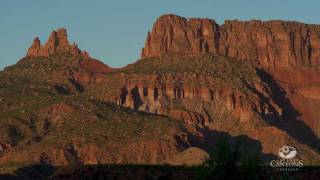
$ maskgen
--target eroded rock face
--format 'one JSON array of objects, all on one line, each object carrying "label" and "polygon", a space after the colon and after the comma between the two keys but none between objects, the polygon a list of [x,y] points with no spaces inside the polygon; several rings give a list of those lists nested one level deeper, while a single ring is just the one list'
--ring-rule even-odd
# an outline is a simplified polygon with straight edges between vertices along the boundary
[{"label": "eroded rock face", "polygon": [[[320,60],[320,25],[310,25],[296,22],[278,21],[269,21],[265,22],[257,20],[248,21],[228,20],[222,25],[218,25],[214,20],[206,19],[189,19],[174,15],[164,15],[159,18],[154,25],[152,31],[148,33],[146,42],[141,54],[142,58],[151,57],[163,57],[168,54],[190,55],[195,56],[207,53],[218,55],[233,57],[240,60],[246,60],[252,63],[256,67],[266,72],[266,82],[273,90],[270,94],[274,97],[283,97],[281,98],[275,98],[281,106],[286,115],[286,119],[290,124],[292,119],[300,119],[314,131],[319,136],[318,119],[318,109],[320,102],[317,95],[319,91],[319,82],[318,77],[320,72],[315,70],[319,68]],[[246,116],[243,110],[238,112],[244,116]]]},{"label": "eroded rock face", "polygon": [[66,29],[59,29],[57,30],[52,32],[48,40],[44,46],[42,46],[39,38],[37,37],[35,38],[33,43],[31,47],[28,49],[27,56],[37,57],[41,56],[45,57],[55,53],[60,53],[67,52],[74,56],[77,56],[81,54],[81,52],[77,45],[74,43],[71,45],[68,40],[67,36],[67,32]]},{"label": "eroded rock face", "polygon": [[202,54],[210,52],[217,53],[217,47],[216,40],[218,40],[219,34],[218,25],[213,20],[207,19],[187,19],[179,16],[171,15],[166,15],[160,17],[156,23],[154,24],[152,32],[149,32],[145,45],[145,47],[142,52],[142,57],[159,56],[162,54],[171,53],[198,54]]},{"label": "eroded rock face", "polygon": [[212,53],[216,55],[223,55],[232,57],[243,60],[248,60],[263,66],[272,67],[286,67],[306,65],[311,66],[319,65],[320,61],[320,26],[314,25],[309,25],[295,22],[277,21],[270,21],[264,22],[255,20],[251,21],[236,21],[238,20],[226,21],[220,27],[214,20],[206,19],[188,19],[174,15],[164,15],[159,18],[154,25],[152,31],[148,33],[148,36],[141,54],[142,58],[147,57],[157,57],[166,54],[188,54],[197,55],[207,53]]},{"label": "eroded rock face", "polygon": [[[217,114],[230,113],[234,116],[242,121],[249,121],[252,117],[254,112],[258,113],[263,116],[272,121],[277,120],[282,116],[282,110],[272,99],[268,93],[269,89],[261,84],[255,83],[247,85],[256,90],[256,93],[246,94],[238,90],[235,90],[225,84],[220,84],[212,78],[203,76],[195,77],[191,75],[149,75],[142,78],[136,75],[113,77],[123,81],[123,85],[119,86],[118,95],[112,101],[118,105],[132,109],[149,113],[165,115],[173,118],[182,120],[189,124],[198,125],[202,127],[209,127],[213,125],[213,119],[217,117]],[[200,82],[200,79],[206,79],[206,86],[196,85],[196,82]],[[265,102],[263,99],[269,99]]]},{"label": "eroded rock face", "polygon": [[[40,39],[36,36],[32,45],[28,50],[26,57],[47,57],[51,55],[57,55],[62,56],[66,54],[71,56],[81,69],[93,73],[98,74],[110,72],[113,69],[111,68],[100,61],[91,57],[87,51],[81,51],[75,43],[71,44],[69,43],[66,29],[59,29],[52,32],[48,39],[45,45],[41,45]],[[62,60],[65,58],[59,57],[54,57]]]}]

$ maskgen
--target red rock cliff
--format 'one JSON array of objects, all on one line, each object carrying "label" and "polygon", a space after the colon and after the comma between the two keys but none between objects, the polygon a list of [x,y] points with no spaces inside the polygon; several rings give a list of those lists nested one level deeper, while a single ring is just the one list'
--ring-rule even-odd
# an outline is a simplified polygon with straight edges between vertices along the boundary
[{"label": "red rock cliff", "polygon": [[59,29],[57,30],[52,32],[48,40],[44,46],[42,46],[39,38],[37,37],[35,38],[33,43],[31,47],[28,49],[27,56],[31,56],[35,57],[42,56],[49,56],[50,54],[67,52],[75,56],[80,55],[81,51],[80,50],[74,42],[71,46],[71,43],[70,45],[67,37],[67,33],[66,29]]},{"label": "red rock cliff", "polygon": [[249,60],[261,65],[271,67],[288,67],[305,65],[314,66],[320,63],[320,25],[309,25],[295,22],[277,21],[270,21],[264,22],[255,20],[249,21],[236,21],[238,20],[226,21],[224,25],[219,26],[214,20],[208,19],[197,19],[193,18],[189,19],[174,15],[164,15],[159,18],[154,25],[152,31],[148,33],[148,36],[141,54],[142,58],[147,57],[156,57],[165,54],[195,54],[212,53],[218,55],[224,55],[244,60]]}]

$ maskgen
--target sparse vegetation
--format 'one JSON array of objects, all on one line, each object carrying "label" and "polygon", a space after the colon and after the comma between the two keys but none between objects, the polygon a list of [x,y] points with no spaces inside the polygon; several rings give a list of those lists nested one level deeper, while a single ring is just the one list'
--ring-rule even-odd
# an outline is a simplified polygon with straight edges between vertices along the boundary
[{"label": "sparse vegetation", "polygon": [[[27,154],[24,158],[29,159],[34,163],[37,161],[31,160],[33,155],[54,148],[64,148],[66,144],[75,143],[80,147],[84,147],[89,144],[102,148],[111,153],[114,151],[114,146],[121,146],[121,144],[131,143],[155,142],[159,141],[163,142],[170,141],[174,138],[175,133],[180,131],[182,126],[182,122],[171,119],[167,117],[151,115],[122,108],[102,100],[99,95],[109,91],[98,92],[94,89],[89,88],[84,91],[64,94],[57,91],[54,87],[58,84],[62,84],[68,87],[74,87],[73,83],[69,81],[68,76],[70,72],[78,71],[78,60],[73,58],[67,54],[61,55],[56,54],[45,58],[25,58],[15,65],[7,68],[0,72],[0,96],[1,100],[0,107],[0,133],[3,141],[11,143],[17,151]],[[58,104],[62,104],[73,110],[66,111],[59,109],[54,115],[38,112]],[[15,163],[14,158],[11,163]]]},{"label": "sparse vegetation", "polygon": [[[250,65],[244,62],[224,57],[216,57],[209,55],[198,57],[185,56],[141,59],[135,64],[103,74],[108,80],[100,86],[85,87],[69,79],[71,73],[84,71],[78,65],[79,60],[66,54],[57,54],[44,58],[24,58],[17,65],[7,68],[0,73],[0,134],[2,139],[14,146],[15,151],[9,151],[8,157],[12,157],[12,162],[0,165],[0,169],[9,169],[13,171],[30,165],[39,163],[39,158],[32,156],[54,149],[62,150],[70,164],[79,164],[83,163],[77,158],[75,147],[82,148],[90,145],[102,149],[112,157],[116,154],[115,150],[128,144],[133,143],[160,142],[173,142],[179,133],[186,133],[186,125],[181,121],[162,116],[148,114],[120,107],[110,102],[108,98],[114,98],[122,83],[112,76],[125,74],[129,80],[131,76],[149,74],[160,75],[167,74],[182,76],[186,75],[190,77],[209,76],[219,82],[244,92],[251,91],[246,87],[246,82],[260,81],[255,71]],[[211,154],[211,158],[201,167],[180,167],[191,171],[190,176],[195,178],[195,174],[204,179],[214,177],[224,179],[226,175],[231,176],[239,175],[251,179],[258,179],[261,175],[259,158],[252,156],[243,156],[237,147],[232,147],[226,142],[222,141]],[[213,119],[217,128],[236,134],[241,134],[240,120],[231,116],[228,112],[220,111],[215,114],[210,112]],[[171,105],[180,110],[187,110],[188,106],[181,100],[167,99],[167,106]],[[53,172],[51,168],[37,169],[31,172],[42,173]],[[60,110],[46,110],[56,104],[63,106]],[[16,153],[23,153],[23,160],[16,160]],[[163,166],[158,167],[175,171],[175,167]],[[200,106],[194,101],[189,101],[190,106]],[[54,87],[59,87],[66,91],[61,92]],[[197,85],[202,85],[200,80]],[[128,159],[122,159],[124,163]]]},{"label": "sparse vegetation", "polygon": [[165,56],[161,58],[149,58],[141,59],[134,63],[126,67],[114,72],[129,74],[183,74],[200,75],[211,76],[228,84],[236,88],[247,90],[245,86],[244,82],[252,82],[258,79],[254,68],[246,62],[237,60],[232,58],[220,56],[215,56],[209,54],[201,56],[189,56],[185,55],[173,56]]}]

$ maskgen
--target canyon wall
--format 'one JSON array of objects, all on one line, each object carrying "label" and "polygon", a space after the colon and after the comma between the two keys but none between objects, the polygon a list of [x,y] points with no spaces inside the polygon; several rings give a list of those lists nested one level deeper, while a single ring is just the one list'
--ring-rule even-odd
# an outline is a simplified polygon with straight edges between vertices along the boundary
[{"label": "canyon wall", "polygon": [[257,20],[248,21],[228,20],[222,25],[218,25],[214,20],[193,18],[189,19],[174,15],[164,15],[157,20],[148,36],[141,54],[142,58],[149,57],[157,57],[166,54],[190,54],[195,55],[209,53],[217,55],[222,55],[250,61],[263,66],[272,67],[288,67],[305,65],[308,66],[314,66],[319,65],[320,59],[320,26],[316,25],[309,25],[295,22],[279,21],[269,21],[265,22]]},{"label": "canyon wall", "polygon": [[[269,89],[262,84],[257,83],[247,84],[256,91],[248,94],[242,92],[234,89],[228,85],[221,82],[216,81],[213,77],[202,75],[195,77],[192,75],[175,75],[167,74],[165,75],[135,75],[119,75],[122,77],[114,77],[111,79],[119,79],[118,89],[117,93],[113,93],[111,100],[120,106],[150,113],[169,116],[175,119],[180,119],[189,124],[195,124],[204,127],[209,127],[213,125],[215,119],[225,113],[230,113],[241,121],[248,121],[253,117],[253,113],[257,113],[272,121],[280,120],[282,115],[282,110],[273,100],[269,95]],[[196,82],[201,82],[207,85],[200,85]],[[113,95],[118,94],[117,97]]]},{"label": "canyon wall", "polygon": [[312,129],[319,138],[318,115],[318,111],[320,102],[316,94],[318,94],[320,89],[319,75],[320,55],[320,25],[307,24],[295,22],[275,20],[271,21],[266,21],[254,20],[248,21],[226,20],[224,24],[219,25],[213,20],[209,19],[191,18],[189,19],[174,15],[164,15],[157,20],[148,36],[141,54],[141,58],[156,57],[162,57],[169,54],[188,54],[194,56],[210,53],[214,55],[231,57],[249,62],[262,71],[265,71],[261,77],[273,91],[269,96],[274,98],[284,111],[286,121],[290,124],[293,119],[301,120]]}]

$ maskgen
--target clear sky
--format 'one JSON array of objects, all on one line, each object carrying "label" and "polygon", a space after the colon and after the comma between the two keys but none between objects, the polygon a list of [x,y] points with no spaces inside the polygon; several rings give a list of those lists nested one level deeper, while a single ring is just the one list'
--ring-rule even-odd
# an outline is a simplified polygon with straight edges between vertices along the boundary
[{"label": "clear sky", "polygon": [[203,0],[91,0],[0,0],[0,69],[15,63],[26,54],[27,49],[32,43],[34,37],[39,36],[43,44],[46,41],[51,31],[61,27],[67,28],[70,43],[75,41],[82,50],[86,50],[94,57],[113,67],[119,67],[127,64],[133,62],[138,59],[146,37],[147,31],[150,30],[157,17],[166,13],[172,13],[187,17],[208,17],[214,19],[221,24],[226,19],[238,19],[242,20],[259,19],[266,20],[275,19],[292,20],[309,23],[320,24],[320,0]]}]

